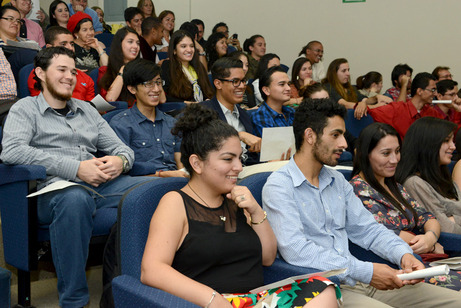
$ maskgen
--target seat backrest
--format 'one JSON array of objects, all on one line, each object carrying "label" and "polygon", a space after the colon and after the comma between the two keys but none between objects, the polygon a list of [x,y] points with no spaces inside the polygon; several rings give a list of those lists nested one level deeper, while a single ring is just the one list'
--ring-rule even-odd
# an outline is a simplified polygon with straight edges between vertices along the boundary
[{"label": "seat backrest", "polygon": [[183,102],[166,102],[158,105],[159,110],[164,111],[162,112],[168,113],[174,111],[179,111],[185,108],[186,106],[187,105]]},{"label": "seat backrest", "polygon": [[34,68],[34,65],[35,64],[31,63],[24,66],[24,67],[20,69],[19,74],[18,92],[18,96],[19,98],[23,98],[31,95],[27,84],[28,78],[31,72]]},{"label": "seat backrest", "polygon": [[262,205],[262,189],[264,186],[266,182],[268,177],[270,176],[272,172],[264,172],[260,173],[257,173],[248,177],[244,178],[240,183],[239,185],[246,186],[250,191],[255,199],[259,204],[261,207]]},{"label": "seat backrest", "polygon": [[168,192],[182,188],[187,184],[188,179],[182,178],[160,178],[139,186],[126,193],[122,199],[119,206],[119,223],[121,266],[121,273],[126,274],[139,279],[140,275],[141,263],[148,234],[150,222],[153,214],[161,198]]},{"label": "seat backrest", "polygon": [[103,115],[102,116],[109,124],[111,120],[115,115],[116,115],[121,112],[125,110],[126,109],[115,109],[111,111],[110,111]]},{"label": "seat backrest", "polygon": [[105,50],[108,55],[110,54],[110,52],[112,41],[114,37],[114,34],[110,33],[102,33],[95,35],[95,39],[96,38],[106,46]]},{"label": "seat backrest", "polygon": [[167,59],[168,57],[168,52],[157,52],[157,57],[158,55],[159,60]]},{"label": "seat backrest", "polygon": [[359,120],[354,117],[354,109],[348,109],[347,112],[347,117],[345,121],[346,130],[356,137],[358,137],[363,129],[374,122],[373,118],[369,115],[363,117]]}]

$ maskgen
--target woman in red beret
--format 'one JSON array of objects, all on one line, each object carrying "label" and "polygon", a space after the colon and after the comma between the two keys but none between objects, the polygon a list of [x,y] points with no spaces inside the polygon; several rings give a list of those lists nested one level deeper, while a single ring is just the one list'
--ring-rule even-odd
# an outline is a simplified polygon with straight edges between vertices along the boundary
[{"label": "woman in red beret", "polygon": [[105,51],[105,46],[96,39],[94,35],[95,34],[93,26],[93,22],[91,16],[82,12],[78,12],[71,16],[67,25],[67,29],[72,33],[74,37],[76,60],[76,64],[77,68],[82,69],[92,70],[101,66],[106,66],[108,63],[108,56]]}]

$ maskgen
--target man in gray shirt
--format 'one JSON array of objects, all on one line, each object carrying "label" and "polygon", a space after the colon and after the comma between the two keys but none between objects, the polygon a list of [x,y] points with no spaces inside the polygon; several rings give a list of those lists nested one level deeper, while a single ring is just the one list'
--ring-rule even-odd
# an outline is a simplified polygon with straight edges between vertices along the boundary
[{"label": "man in gray shirt", "polygon": [[[0,158],[7,164],[43,165],[49,177],[38,185],[41,188],[59,180],[64,180],[81,184],[37,196],[39,224],[49,225],[51,248],[58,279],[58,288],[61,306],[81,307],[87,304],[89,297],[85,274],[85,268],[89,244],[92,233],[94,212],[100,208],[116,207],[123,193],[134,185],[151,180],[148,178],[120,175],[128,171],[133,163],[134,157],[133,151],[123,143],[96,110],[86,102],[71,98],[76,82],[75,54],[64,47],[50,47],[39,52],[35,60],[36,75],[43,91],[38,97],[27,97],[17,102],[10,110],[5,126],[2,144],[3,148]],[[97,151],[108,154],[100,158],[94,157]],[[91,192],[87,188],[94,190],[97,194]]]}]

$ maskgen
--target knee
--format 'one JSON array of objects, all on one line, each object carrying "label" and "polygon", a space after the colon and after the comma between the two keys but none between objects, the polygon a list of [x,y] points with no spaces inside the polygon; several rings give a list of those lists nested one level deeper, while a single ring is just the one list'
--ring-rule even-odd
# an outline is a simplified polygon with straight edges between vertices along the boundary
[{"label": "knee", "polygon": [[95,203],[93,198],[92,198],[87,190],[81,187],[72,187],[63,191],[55,198],[51,202],[52,210],[54,214],[63,215],[69,214],[76,218],[84,216],[93,216],[95,209]]}]

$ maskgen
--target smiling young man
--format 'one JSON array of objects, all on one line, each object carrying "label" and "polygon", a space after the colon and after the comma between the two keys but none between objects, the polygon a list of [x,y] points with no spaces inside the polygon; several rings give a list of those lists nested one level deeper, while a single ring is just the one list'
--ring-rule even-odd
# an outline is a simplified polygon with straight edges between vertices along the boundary
[{"label": "smiling young man", "polygon": [[135,30],[138,34],[140,37],[142,34],[142,30],[141,26],[144,18],[140,9],[136,7],[129,7],[124,11],[124,15],[125,21],[127,26]]},{"label": "smiling young man", "polygon": [[243,163],[246,165],[254,164],[259,162],[259,154],[261,146],[261,138],[253,135],[253,126],[250,117],[247,112],[237,105],[242,102],[246,84],[245,75],[243,69],[243,63],[239,60],[227,57],[224,57],[217,60],[211,69],[213,81],[216,91],[216,96],[210,100],[202,102],[203,105],[216,111],[220,119],[226,122],[232,126],[239,132],[239,136],[242,143],[243,153]]},{"label": "smiling young man", "polygon": [[164,28],[159,18],[154,17],[146,17],[142,22],[141,26],[142,34],[139,38],[140,44],[140,50],[142,58],[148,60],[161,64],[158,57],[156,45],[162,44],[163,32]]},{"label": "smiling young man", "polygon": [[341,154],[347,146],[344,136],[346,108],[330,99],[313,100],[309,99],[302,102],[296,111],[293,127],[297,152],[289,162],[269,177],[262,191],[263,206],[277,239],[279,253],[287,262],[299,266],[327,270],[346,268],[346,273],[337,276],[341,282],[341,291],[345,307],[458,307],[461,302],[461,293],[423,283],[419,280],[403,281],[396,276],[401,272],[384,264],[361,261],[353,256],[349,251],[349,240],[402,267],[405,272],[421,269],[425,266],[413,256],[411,248],[392,231],[378,223],[355,194],[352,187],[341,173],[325,166],[335,166]]},{"label": "smiling young man", "polygon": [[[430,116],[440,118],[445,118],[440,113],[430,106],[434,97],[437,93],[437,89],[434,75],[424,72],[416,75],[411,85],[411,94],[412,98],[406,102],[402,101],[394,102],[388,104],[374,109],[368,109],[368,113],[372,116],[375,121],[389,124],[395,128],[402,139],[403,139],[407,131],[411,124],[421,117]],[[461,110],[459,106],[460,102],[455,101],[450,106],[458,111]]]},{"label": "smiling young man", "polygon": [[254,135],[262,138],[262,132],[264,127],[284,127],[292,125],[294,117],[294,109],[283,104],[290,100],[291,90],[289,77],[279,65],[266,70],[260,78],[259,88],[264,101],[257,111],[253,112],[251,117],[254,129]]},{"label": "smiling young man", "polygon": [[131,175],[149,175],[159,177],[188,177],[187,173],[182,170],[183,166],[180,160],[180,139],[170,133],[177,120],[166,114],[157,108],[161,101],[166,98],[162,88],[163,82],[160,76],[162,70],[154,62],[143,59],[138,59],[128,63],[124,68],[123,80],[128,89],[136,98],[136,103],[132,108],[122,112],[112,118],[110,124],[120,139],[135,152],[135,162],[130,172]]},{"label": "smiling young man", "polygon": [[[72,186],[40,195],[37,199],[37,213],[39,224],[49,225],[52,255],[57,275],[60,307],[82,307],[88,303],[89,293],[86,281],[85,270],[90,240],[93,228],[93,215],[98,208],[116,208],[124,192],[134,186],[150,180],[148,177],[131,177],[120,174],[129,171],[134,159],[133,151],[121,141],[107,123],[91,105],[71,97],[76,81],[75,54],[69,49],[62,47],[50,47],[41,50],[35,60],[36,77],[42,89],[40,95],[19,100],[10,110],[4,127],[2,144],[3,150],[0,157],[5,164],[43,165],[46,169],[47,179],[38,183],[39,189],[60,180],[78,183],[94,190],[96,194],[79,185]],[[97,151],[108,154],[102,157],[93,156]]]}]

